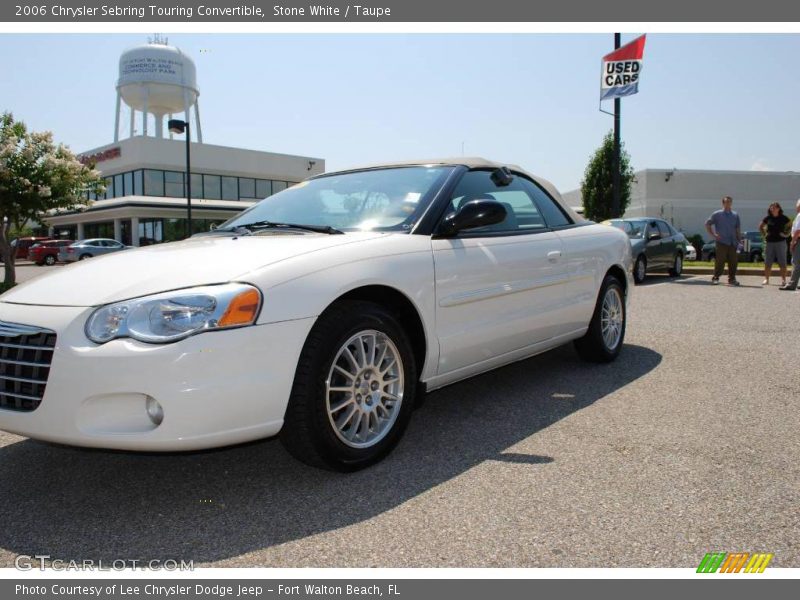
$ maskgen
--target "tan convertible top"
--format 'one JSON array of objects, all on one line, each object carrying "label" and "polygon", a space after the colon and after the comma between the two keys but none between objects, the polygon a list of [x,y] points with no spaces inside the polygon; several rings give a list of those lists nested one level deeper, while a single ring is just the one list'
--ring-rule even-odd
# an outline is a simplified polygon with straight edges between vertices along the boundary
[{"label": "tan convertible top", "polygon": [[506,167],[535,181],[551,195],[570,216],[576,223],[585,221],[585,218],[566,205],[556,187],[549,181],[528,172],[516,165],[500,163],[480,157],[458,157],[452,158],[418,159],[368,165],[355,168],[325,173],[315,177],[320,177],[338,173],[343,173],[361,170],[392,167],[409,166],[440,165],[462,165],[470,169],[494,169],[502,167]]}]

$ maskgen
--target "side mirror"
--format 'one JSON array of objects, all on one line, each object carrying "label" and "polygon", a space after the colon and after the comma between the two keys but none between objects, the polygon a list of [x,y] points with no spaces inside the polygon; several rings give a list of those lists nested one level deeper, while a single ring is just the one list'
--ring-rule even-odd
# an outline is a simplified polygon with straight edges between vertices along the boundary
[{"label": "side mirror", "polygon": [[468,202],[461,206],[457,211],[446,216],[439,229],[439,234],[445,236],[454,235],[460,231],[482,227],[500,223],[506,219],[507,212],[504,206],[495,200],[485,199],[477,199]]}]

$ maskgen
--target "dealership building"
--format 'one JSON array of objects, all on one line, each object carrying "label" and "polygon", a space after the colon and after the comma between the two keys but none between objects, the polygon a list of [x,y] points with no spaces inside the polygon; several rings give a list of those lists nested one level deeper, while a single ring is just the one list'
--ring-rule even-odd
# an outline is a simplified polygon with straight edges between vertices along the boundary
[{"label": "dealership building", "polygon": [[[187,145],[183,134],[176,138],[163,127],[177,115],[190,134],[190,184],[193,232],[207,231],[255,203],[313,175],[324,172],[325,162],[320,158],[236,148],[203,143],[198,101],[199,96],[194,62],[178,49],[156,39],[147,44],[124,52],[120,59],[114,138],[112,143],[86,151],[79,156],[82,161],[94,163],[105,179],[106,192],[97,198],[87,192],[87,210],[52,213],[42,219],[49,236],[72,239],[113,238],[127,245],[138,246],[185,238],[187,220]],[[120,135],[122,104],[130,109],[126,137]]]},{"label": "dealership building", "polygon": [[[635,173],[630,202],[624,218],[653,217],[662,218],[687,235],[700,234],[706,239],[705,222],[713,211],[721,208],[721,198],[726,195],[733,197],[733,208],[740,216],[743,231],[757,230],[761,220],[766,216],[769,203],[779,202],[787,216],[793,218],[795,214],[795,204],[800,196],[800,172],[758,171],[670,169],[646,169]],[[580,189],[563,194],[566,202],[572,206],[581,206]]]}]

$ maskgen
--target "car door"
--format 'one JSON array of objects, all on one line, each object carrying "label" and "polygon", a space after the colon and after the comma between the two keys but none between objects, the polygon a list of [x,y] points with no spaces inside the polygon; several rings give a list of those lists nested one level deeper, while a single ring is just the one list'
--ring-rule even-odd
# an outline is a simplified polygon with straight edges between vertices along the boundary
[{"label": "car door", "polygon": [[677,250],[677,240],[678,234],[666,221],[657,221],[657,225],[661,234],[661,250],[665,266],[672,268]]},{"label": "car door", "polygon": [[662,234],[659,228],[657,220],[648,220],[645,232],[645,252],[647,259],[648,268],[664,267],[667,263],[662,242]]},{"label": "car door", "polygon": [[440,346],[439,374],[453,373],[552,338],[560,332],[559,315],[562,310],[562,290],[567,279],[562,253],[563,243],[557,234],[548,227],[519,175],[507,186],[495,185],[489,171],[470,171],[465,173],[453,192],[447,213],[456,210],[467,201],[480,198],[497,200],[506,208],[507,216],[502,223],[477,229],[462,231],[454,237],[438,238],[435,234],[432,240],[435,274],[436,300],[436,331]]}]

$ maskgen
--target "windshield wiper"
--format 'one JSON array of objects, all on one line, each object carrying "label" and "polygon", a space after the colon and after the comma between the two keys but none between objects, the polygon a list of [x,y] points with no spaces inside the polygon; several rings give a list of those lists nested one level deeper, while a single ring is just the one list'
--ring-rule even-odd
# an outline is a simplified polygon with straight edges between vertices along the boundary
[{"label": "windshield wiper", "polygon": [[296,229],[318,233],[333,234],[343,234],[344,232],[328,225],[312,225],[276,222],[268,221],[264,220],[222,229],[219,228],[214,231],[222,231],[243,234],[252,234],[256,231],[264,229]]}]

